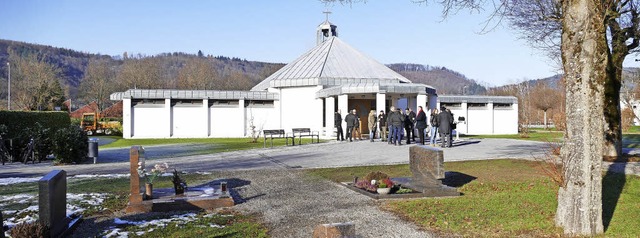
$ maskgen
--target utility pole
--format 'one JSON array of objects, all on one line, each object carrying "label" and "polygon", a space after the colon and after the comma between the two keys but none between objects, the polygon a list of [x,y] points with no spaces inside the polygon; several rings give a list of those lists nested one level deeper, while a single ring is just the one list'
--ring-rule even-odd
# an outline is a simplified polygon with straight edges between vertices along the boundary
[{"label": "utility pole", "polygon": [[10,62],[7,62],[8,70],[8,110],[11,110],[11,71]]}]

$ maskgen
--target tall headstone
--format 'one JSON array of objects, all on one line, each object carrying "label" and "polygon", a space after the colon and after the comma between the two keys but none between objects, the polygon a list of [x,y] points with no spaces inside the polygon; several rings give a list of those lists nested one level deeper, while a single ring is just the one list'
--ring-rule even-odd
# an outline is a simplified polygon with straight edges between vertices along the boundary
[{"label": "tall headstone", "polygon": [[57,237],[67,230],[68,226],[68,219],[66,219],[66,192],[67,194],[66,173],[64,170],[53,170],[38,181],[39,189],[39,221],[49,227],[51,236],[53,237]]},{"label": "tall headstone", "polygon": [[410,149],[410,169],[413,175],[412,180],[415,183],[425,185],[438,185],[442,184],[440,180],[445,178],[444,161],[443,151],[442,150],[424,146],[412,146]]},{"label": "tall headstone", "polygon": [[143,146],[132,146],[130,150],[130,190],[129,203],[126,209],[126,213],[137,212],[142,212],[146,210],[142,204],[143,200],[141,190],[140,176],[138,174],[138,167],[140,163],[144,169],[145,158]]},{"label": "tall headstone", "polygon": [[444,160],[444,155],[442,150],[426,146],[417,145],[410,147],[410,169],[413,175],[408,183],[403,184],[410,188],[423,193],[429,196],[459,196],[460,194],[456,188],[443,185],[441,179],[445,179]]},{"label": "tall headstone", "polygon": [[0,209],[0,238],[5,238],[4,229],[4,222],[2,212]]}]

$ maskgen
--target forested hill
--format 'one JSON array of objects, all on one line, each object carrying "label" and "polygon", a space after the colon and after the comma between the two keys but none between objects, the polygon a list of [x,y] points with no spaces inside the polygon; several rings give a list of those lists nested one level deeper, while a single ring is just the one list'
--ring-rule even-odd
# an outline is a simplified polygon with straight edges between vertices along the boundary
[{"label": "forested hill", "polygon": [[[62,100],[71,99],[79,105],[96,100],[100,106],[108,106],[111,102],[108,97],[110,93],[135,88],[182,89],[248,90],[280,68],[285,64],[250,61],[245,59],[222,56],[214,56],[208,52],[199,51],[191,53],[174,52],[151,56],[135,55],[125,52],[118,56],[113,56],[81,52],[69,49],[0,39],[0,85],[6,85],[8,67],[6,62],[11,61],[12,89],[12,103],[17,108],[50,108]],[[467,78],[462,74],[446,68],[414,64],[390,64],[389,67],[416,83],[422,83],[435,87],[440,95],[453,94],[461,94],[463,89],[465,94],[483,94],[487,90],[474,81]],[[6,87],[2,86],[0,90],[0,102],[7,98]],[[38,97],[30,97],[35,91]]]},{"label": "forested hill", "polygon": [[456,95],[463,94],[463,90],[465,95],[478,95],[486,93],[487,89],[483,86],[477,83],[475,80],[469,79],[464,75],[460,73],[444,67],[437,67],[426,65],[402,63],[398,63],[387,65],[387,66],[399,73],[414,83],[420,83],[429,85],[435,87],[439,95],[456,94]]}]

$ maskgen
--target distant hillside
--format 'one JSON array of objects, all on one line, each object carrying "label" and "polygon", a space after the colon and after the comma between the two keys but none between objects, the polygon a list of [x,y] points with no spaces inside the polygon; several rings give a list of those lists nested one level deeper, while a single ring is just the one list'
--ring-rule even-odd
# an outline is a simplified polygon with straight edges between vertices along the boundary
[{"label": "distant hillside", "polygon": [[415,83],[427,84],[436,88],[439,95],[455,94],[458,95],[462,94],[471,95],[480,95],[486,93],[487,89],[483,86],[477,83],[475,80],[469,79],[464,75],[460,73],[444,67],[437,67],[426,65],[403,63],[398,63],[387,65],[389,67]]},{"label": "distant hillside", "polygon": [[[84,78],[89,62],[93,59],[107,62],[115,72],[116,76],[121,72],[125,60],[141,61],[148,60],[162,71],[156,80],[164,82],[162,88],[169,88],[176,85],[175,81],[180,69],[185,66],[186,62],[195,58],[205,59],[216,71],[216,77],[229,81],[237,80],[241,78],[249,81],[248,85],[253,86],[284,65],[280,63],[271,63],[251,61],[234,57],[205,55],[201,51],[190,54],[179,52],[158,54],[154,56],[128,55],[124,51],[122,56],[114,56],[86,53],[62,48],[0,39],[0,80],[5,81],[7,73],[6,61],[8,62],[10,52],[22,58],[34,55],[48,63],[57,66],[61,71],[61,76],[64,86],[68,87],[70,93],[69,97],[74,99],[78,96],[77,89]],[[251,89],[245,86],[245,90]],[[5,91],[0,90],[1,95]],[[146,66],[150,64],[140,64]]]}]

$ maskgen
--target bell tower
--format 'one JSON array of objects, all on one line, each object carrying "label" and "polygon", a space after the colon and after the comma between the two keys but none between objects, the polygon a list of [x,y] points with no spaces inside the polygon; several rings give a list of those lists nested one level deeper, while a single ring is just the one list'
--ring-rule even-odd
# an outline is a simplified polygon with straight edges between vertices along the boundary
[{"label": "bell tower", "polygon": [[328,17],[331,12],[329,11],[325,11],[322,13],[326,14],[326,18],[324,22],[319,25],[317,29],[317,45],[321,44],[329,38],[333,36],[338,36],[337,30],[337,26],[332,24],[328,21]]}]

